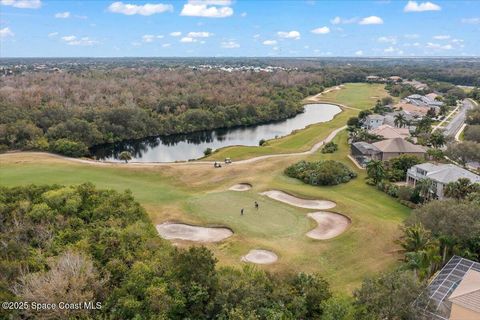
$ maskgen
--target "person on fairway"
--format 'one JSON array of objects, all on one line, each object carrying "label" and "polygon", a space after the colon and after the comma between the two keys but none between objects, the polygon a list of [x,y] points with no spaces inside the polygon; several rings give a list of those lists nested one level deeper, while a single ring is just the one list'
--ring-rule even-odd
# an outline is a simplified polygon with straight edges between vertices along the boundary
[{"label": "person on fairway", "polygon": [[257,209],[258,211],[259,205],[257,201],[256,200],[255,203],[255,209]]},{"label": "person on fairway", "polygon": [[241,214],[243,217],[244,212],[244,208],[241,208]]}]

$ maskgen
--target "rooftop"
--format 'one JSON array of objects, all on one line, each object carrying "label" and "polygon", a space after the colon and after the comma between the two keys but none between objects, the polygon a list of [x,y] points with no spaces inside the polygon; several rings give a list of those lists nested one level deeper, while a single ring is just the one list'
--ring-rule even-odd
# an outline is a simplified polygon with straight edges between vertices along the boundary
[{"label": "rooftop", "polygon": [[402,138],[394,138],[373,143],[372,145],[376,147],[381,151],[385,153],[391,152],[400,153],[424,153],[426,152],[424,148],[420,146],[411,143],[407,141]]},{"label": "rooftop", "polygon": [[472,183],[480,183],[480,176],[477,175],[467,170],[452,164],[442,164],[424,163],[422,164],[416,165],[412,168],[418,168],[427,171],[426,177],[431,179],[445,184],[456,181],[461,178],[465,178],[469,179]]}]

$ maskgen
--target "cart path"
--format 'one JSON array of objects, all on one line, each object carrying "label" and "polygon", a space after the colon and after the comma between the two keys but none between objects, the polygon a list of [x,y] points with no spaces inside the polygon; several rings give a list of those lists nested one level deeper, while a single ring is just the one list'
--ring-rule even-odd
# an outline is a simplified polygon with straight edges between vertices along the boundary
[{"label": "cart path", "polygon": [[[133,162],[125,163],[119,162],[97,161],[99,160],[73,158],[45,152],[10,152],[8,153],[0,154],[0,158],[23,153],[28,154],[28,153],[42,155],[47,155],[56,158],[79,163],[103,166],[170,166],[193,165],[213,165],[216,161],[207,161],[163,162]],[[316,152],[325,144],[332,141],[338,133],[346,129],[346,125],[332,131],[326,138],[313,145],[311,149],[303,152],[284,153],[264,155],[242,160],[235,161],[230,165],[236,165],[254,163],[256,162],[273,158],[303,156],[310,155]]]}]

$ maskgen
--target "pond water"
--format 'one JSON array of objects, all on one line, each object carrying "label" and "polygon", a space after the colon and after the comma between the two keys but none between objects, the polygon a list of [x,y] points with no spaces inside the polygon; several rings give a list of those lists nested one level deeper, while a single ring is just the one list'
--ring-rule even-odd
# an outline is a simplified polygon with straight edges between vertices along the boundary
[{"label": "pond water", "polygon": [[258,146],[260,139],[266,140],[287,135],[295,130],[302,129],[311,124],[329,121],[342,110],[337,106],[329,104],[309,104],[304,106],[306,111],[291,118],[282,121],[254,126],[198,132],[190,134],[152,137],[139,140],[127,141],[93,147],[91,151],[95,159],[110,161],[121,161],[117,159],[121,152],[127,150],[132,154],[132,162],[167,162],[182,161],[201,158],[208,147],[213,150],[233,145]]}]

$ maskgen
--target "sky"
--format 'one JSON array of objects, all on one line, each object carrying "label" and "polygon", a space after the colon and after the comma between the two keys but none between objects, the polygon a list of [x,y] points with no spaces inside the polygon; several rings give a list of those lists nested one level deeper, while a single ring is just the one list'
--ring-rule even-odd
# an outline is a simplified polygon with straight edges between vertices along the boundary
[{"label": "sky", "polygon": [[338,56],[361,57],[462,56],[480,56],[480,1],[404,1],[400,0],[356,1],[318,1],[201,0],[175,1],[169,0],[153,1],[93,1],[0,0],[0,57],[126,57],[130,56],[155,57],[223,57],[269,57],[333,57]]}]

